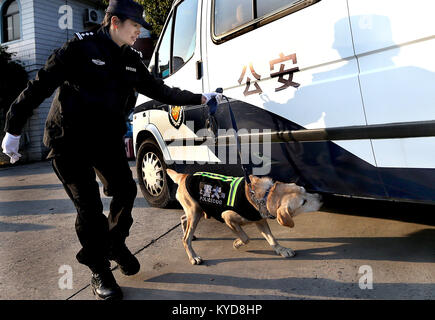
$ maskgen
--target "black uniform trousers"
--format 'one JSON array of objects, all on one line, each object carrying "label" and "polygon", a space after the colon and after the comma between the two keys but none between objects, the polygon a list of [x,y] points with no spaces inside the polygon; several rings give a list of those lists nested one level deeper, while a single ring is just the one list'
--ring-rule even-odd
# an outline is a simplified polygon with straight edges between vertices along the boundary
[{"label": "black uniform trousers", "polygon": [[[110,264],[108,259],[111,248],[124,243],[129,234],[129,230],[133,222],[131,213],[137,192],[137,187],[132,175],[127,159],[124,145],[120,139],[119,143],[99,145],[97,142],[94,147],[85,152],[61,152],[55,155],[52,161],[53,169],[65,188],[66,192],[73,202],[77,211],[75,226],[77,235],[82,246],[76,257],[79,262],[88,266],[93,272],[97,272],[103,268],[107,268]],[[96,173],[104,185],[104,193],[112,198],[108,217],[104,216],[98,181],[96,181]]]}]

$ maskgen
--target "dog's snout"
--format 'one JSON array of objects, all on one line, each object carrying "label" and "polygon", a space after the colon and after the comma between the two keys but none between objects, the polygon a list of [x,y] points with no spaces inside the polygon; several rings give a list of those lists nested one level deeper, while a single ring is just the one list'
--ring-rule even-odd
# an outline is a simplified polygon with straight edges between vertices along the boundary
[{"label": "dog's snout", "polygon": [[314,195],[317,199],[318,201],[322,201],[323,199],[322,195],[320,194],[316,194],[318,193],[314,194]]},{"label": "dog's snout", "polygon": [[323,205],[323,198],[321,194],[315,194],[319,203],[319,206],[322,207]]}]

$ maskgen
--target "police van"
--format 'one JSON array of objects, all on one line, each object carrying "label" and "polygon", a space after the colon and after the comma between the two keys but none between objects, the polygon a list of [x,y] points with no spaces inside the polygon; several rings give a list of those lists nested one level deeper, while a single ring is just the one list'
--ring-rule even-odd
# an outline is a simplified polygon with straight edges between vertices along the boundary
[{"label": "police van", "polygon": [[[296,183],[311,191],[357,197],[431,203],[435,203],[435,25],[433,21],[434,0],[405,1],[401,0],[175,0],[152,57],[149,70],[168,85],[200,93],[222,88],[225,99],[220,101],[216,112],[211,114],[209,105],[185,106],[166,105],[139,95],[133,119],[134,143],[139,182],[145,198],[152,206],[165,207],[174,195],[174,187],[166,176],[165,168],[172,167],[181,172],[210,171],[226,175],[241,176],[245,173],[269,176],[276,180]],[[241,142],[241,148],[237,149],[236,138]]]}]

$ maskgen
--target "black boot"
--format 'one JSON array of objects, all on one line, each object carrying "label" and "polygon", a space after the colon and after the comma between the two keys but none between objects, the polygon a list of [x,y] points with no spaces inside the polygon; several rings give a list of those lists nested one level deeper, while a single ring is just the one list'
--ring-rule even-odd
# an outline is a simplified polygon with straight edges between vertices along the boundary
[{"label": "black boot", "polygon": [[112,246],[109,255],[109,259],[116,262],[120,268],[121,272],[125,275],[130,276],[135,274],[139,272],[140,268],[140,264],[136,257],[132,254],[124,243],[122,245]]},{"label": "black boot", "polygon": [[103,271],[92,273],[91,286],[94,294],[98,300],[121,300],[123,296],[121,289],[117,283],[110,269],[104,269]]}]

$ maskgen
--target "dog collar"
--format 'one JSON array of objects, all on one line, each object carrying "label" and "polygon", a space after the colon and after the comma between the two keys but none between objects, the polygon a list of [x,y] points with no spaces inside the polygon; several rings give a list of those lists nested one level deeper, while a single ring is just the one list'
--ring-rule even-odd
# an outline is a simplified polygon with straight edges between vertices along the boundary
[{"label": "dog collar", "polygon": [[266,191],[264,197],[261,199],[257,199],[254,194],[255,194],[251,187],[250,183],[249,185],[249,189],[251,198],[254,203],[255,203],[262,218],[267,219],[275,219],[276,217],[271,214],[270,213],[267,208],[267,198],[273,185],[269,188]]}]

